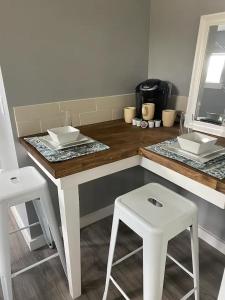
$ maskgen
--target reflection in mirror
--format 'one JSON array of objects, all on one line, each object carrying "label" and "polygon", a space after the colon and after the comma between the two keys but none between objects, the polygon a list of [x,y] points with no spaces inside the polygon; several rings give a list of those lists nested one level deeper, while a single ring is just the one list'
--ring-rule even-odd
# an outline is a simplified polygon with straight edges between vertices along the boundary
[{"label": "reflection in mirror", "polygon": [[211,123],[218,125],[225,125],[225,25],[221,25],[217,26],[210,26],[207,45],[205,55],[203,68],[197,103],[195,117],[196,120]]}]

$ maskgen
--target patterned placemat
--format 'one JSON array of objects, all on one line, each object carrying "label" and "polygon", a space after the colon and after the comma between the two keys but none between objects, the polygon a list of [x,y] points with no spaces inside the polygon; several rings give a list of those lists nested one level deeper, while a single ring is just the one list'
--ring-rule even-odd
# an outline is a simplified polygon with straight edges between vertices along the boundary
[{"label": "patterned placemat", "polygon": [[183,163],[196,169],[214,177],[221,180],[225,178],[225,154],[224,154],[205,163],[201,163],[187,157],[186,158],[184,154],[179,154],[168,149],[166,149],[168,145],[173,145],[177,143],[177,139],[172,139],[157,144],[146,147],[146,149],[147,149],[161,155],[169,158]]},{"label": "patterned placemat", "polygon": [[53,150],[48,147],[41,141],[39,137],[31,137],[27,138],[24,138],[24,140],[31,144],[34,147],[50,162],[59,162],[67,160],[86,155],[106,150],[110,148],[110,147],[98,141],[94,140],[91,141],[91,142],[75,146],[72,146],[68,148],[60,150]]}]

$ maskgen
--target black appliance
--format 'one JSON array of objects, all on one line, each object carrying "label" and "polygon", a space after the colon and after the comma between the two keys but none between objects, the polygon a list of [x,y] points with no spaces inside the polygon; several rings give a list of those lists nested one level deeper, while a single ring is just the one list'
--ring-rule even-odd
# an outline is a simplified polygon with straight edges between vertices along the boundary
[{"label": "black appliance", "polygon": [[155,113],[154,118],[157,119],[161,120],[162,118],[162,110],[167,108],[168,99],[170,98],[171,94],[172,84],[168,82],[159,80],[160,79],[149,79],[139,84],[136,88],[136,115],[138,118],[142,118],[142,104],[147,103],[155,103]]}]

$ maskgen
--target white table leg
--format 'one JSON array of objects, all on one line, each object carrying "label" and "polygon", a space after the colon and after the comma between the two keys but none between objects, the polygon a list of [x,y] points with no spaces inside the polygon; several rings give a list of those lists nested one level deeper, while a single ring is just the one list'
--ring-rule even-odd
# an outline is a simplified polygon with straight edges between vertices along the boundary
[{"label": "white table leg", "polygon": [[70,294],[74,300],[81,295],[81,268],[80,245],[80,220],[79,197],[79,193],[78,186],[74,186],[73,188],[62,190],[58,187],[59,203],[60,211],[64,243],[66,260],[67,272],[69,287]]},{"label": "white table leg", "polygon": [[223,279],[222,280],[220,289],[218,297],[218,300],[224,300],[225,298],[225,268],[224,270]]}]

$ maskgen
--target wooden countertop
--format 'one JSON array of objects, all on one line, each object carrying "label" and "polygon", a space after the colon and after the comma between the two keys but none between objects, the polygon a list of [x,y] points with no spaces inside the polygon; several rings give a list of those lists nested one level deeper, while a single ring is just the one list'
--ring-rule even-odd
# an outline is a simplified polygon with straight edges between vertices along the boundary
[{"label": "wooden countertop", "polygon": [[[58,178],[64,177],[76,173],[103,165],[133,156],[139,154],[175,171],[199,182],[221,192],[225,193],[225,180],[219,180],[183,164],[173,160],[144,149],[144,147],[161,142],[168,139],[178,136],[178,127],[166,128],[143,129],[127,124],[121,120],[116,120],[107,122],[90,125],[80,126],[79,128],[82,133],[83,134],[102,142],[110,147],[111,149],[88,155],[62,162],[52,163],[48,162],[37,150],[23,139],[23,137],[19,139],[21,143],[30,154],[35,157],[40,164],[44,166],[53,177]],[[219,143],[225,146],[225,139],[220,138]]]}]

